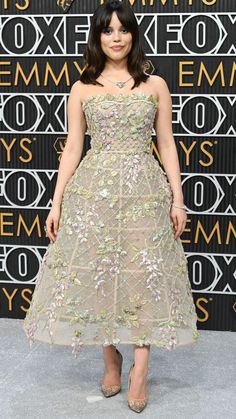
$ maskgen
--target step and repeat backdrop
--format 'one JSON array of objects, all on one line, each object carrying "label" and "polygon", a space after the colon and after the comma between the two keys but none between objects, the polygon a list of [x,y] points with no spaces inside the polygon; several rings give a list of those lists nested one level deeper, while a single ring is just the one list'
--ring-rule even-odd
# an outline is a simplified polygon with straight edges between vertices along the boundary
[{"label": "step and repeat backdrop", "polygon": [[[235,258],[236,244],[235,203],[236,81],[236,0],[130,0],[140,28],[143,47],[148,58],[147,71],[151,74],[159,74],[166,80],[171,93],[173,105],[173,130],[180,161],[182,182],[188,218],[185,230],[181,237],[188,261],[189,273],[194,300],[197,308],[199,329],[236,331],[236,269]],[[83,52],[87,40],[91,16],[97,6],[104,2],[99,0],[0,0],[1,15],[0,20],[0,317],[24,318],[31,300],[39,267],[49,241],[43,229],[50,207],[56,181],[59,162],[66,141],[67,129],[66,106],[71,85],[78,79],[83,69]],[[159,161],[156,136],[153,131],[152,152]],[[86,134],[83,157],[90,146],[90,139]]]}]

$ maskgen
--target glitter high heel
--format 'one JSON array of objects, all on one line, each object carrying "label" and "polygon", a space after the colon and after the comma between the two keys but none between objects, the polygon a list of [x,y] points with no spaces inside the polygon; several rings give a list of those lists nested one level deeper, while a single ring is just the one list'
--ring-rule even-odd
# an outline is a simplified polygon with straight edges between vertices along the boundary
[{"label": "glitter high heel", "polygon": [[[130,399],[128,396],[128,405],[130,409],[137,413],[138,413],[142,412],[147,405],[148,399],[147,394],[146,397],[141,399]],[[131,374],[132,370],[134,367],[134,362],[130,368],[128,380],[128,390],[130,389],[131,383]]]},{"label": "glitter high heel", "polygon": [[[102,392],[105,397],[109,397],[113,396],[117,394],[121,391],[121,385],[112,385],[106,386],[108,385],[101,384],[101,390]],[[122,355],[116,348],[116,352],[119,357],[120,366],[120,370],[119,371],[121,376],[122,371],[122,367],[123,359]]]}]

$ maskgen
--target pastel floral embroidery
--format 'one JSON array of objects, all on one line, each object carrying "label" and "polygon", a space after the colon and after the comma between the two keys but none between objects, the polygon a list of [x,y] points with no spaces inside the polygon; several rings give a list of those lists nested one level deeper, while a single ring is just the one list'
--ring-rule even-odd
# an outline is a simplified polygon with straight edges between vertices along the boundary
[{"label": "pastel floral embroidery", "polygon": [[24,329],[31,345],[35,340],[71,346],[72,353],[76,358],[86,344],[116,345],[122,342],[142,346],[151,344],[170,350],[182,344],[195,343],[199,336],[196,324],[197,317],[188,274],[187,260],[180,240],[175,240],[173,228],[170,219],[171,188],[161,167],[150,151],[154,118],[158,107],[158,101],[149,93],[124,93],[119,95],[110,94],[89,96],[83,104],[88,130],[91,137],[90,148],[65,186],[58,232],[56,241],[48,246],[39,271],[33,296],[24,321]]}]

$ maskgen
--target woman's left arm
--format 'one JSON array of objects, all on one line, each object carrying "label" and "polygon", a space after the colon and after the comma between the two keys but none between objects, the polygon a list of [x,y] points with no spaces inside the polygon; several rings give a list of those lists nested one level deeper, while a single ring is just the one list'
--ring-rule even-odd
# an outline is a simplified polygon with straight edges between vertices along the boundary
[{"label": "woman's left arm", "polygon": [[[170,184],[173,196],[173,204],[179,206],[184,206],[184,200],[181,182],[179,160],[172,129],[172,99],[167,85],[164,79],[159,76],[153,76],[158,78],[158,82],[156,85],[159,95],[157,112],[155,119],[155,129],[157,137],[157,148],[169,182]],[[174,225],[175,230],[175,238],[179,237],[182,233],[185,227],[187,216],[185,210],[171,206],[170,215]]]}]

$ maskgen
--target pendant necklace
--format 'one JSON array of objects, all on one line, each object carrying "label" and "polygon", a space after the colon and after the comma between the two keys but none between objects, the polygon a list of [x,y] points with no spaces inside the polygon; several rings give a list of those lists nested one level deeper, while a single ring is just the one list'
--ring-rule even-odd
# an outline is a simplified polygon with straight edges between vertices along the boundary
[{"label": "pendant necklace", "polygon": [[122,81],[114,82],[110,80],[101,74],[99,75],[111,83],[116,85],[117,87],[122,88],[123,88],[128,81],[132,79],[132,75],[128,80],[124,81]]}]

